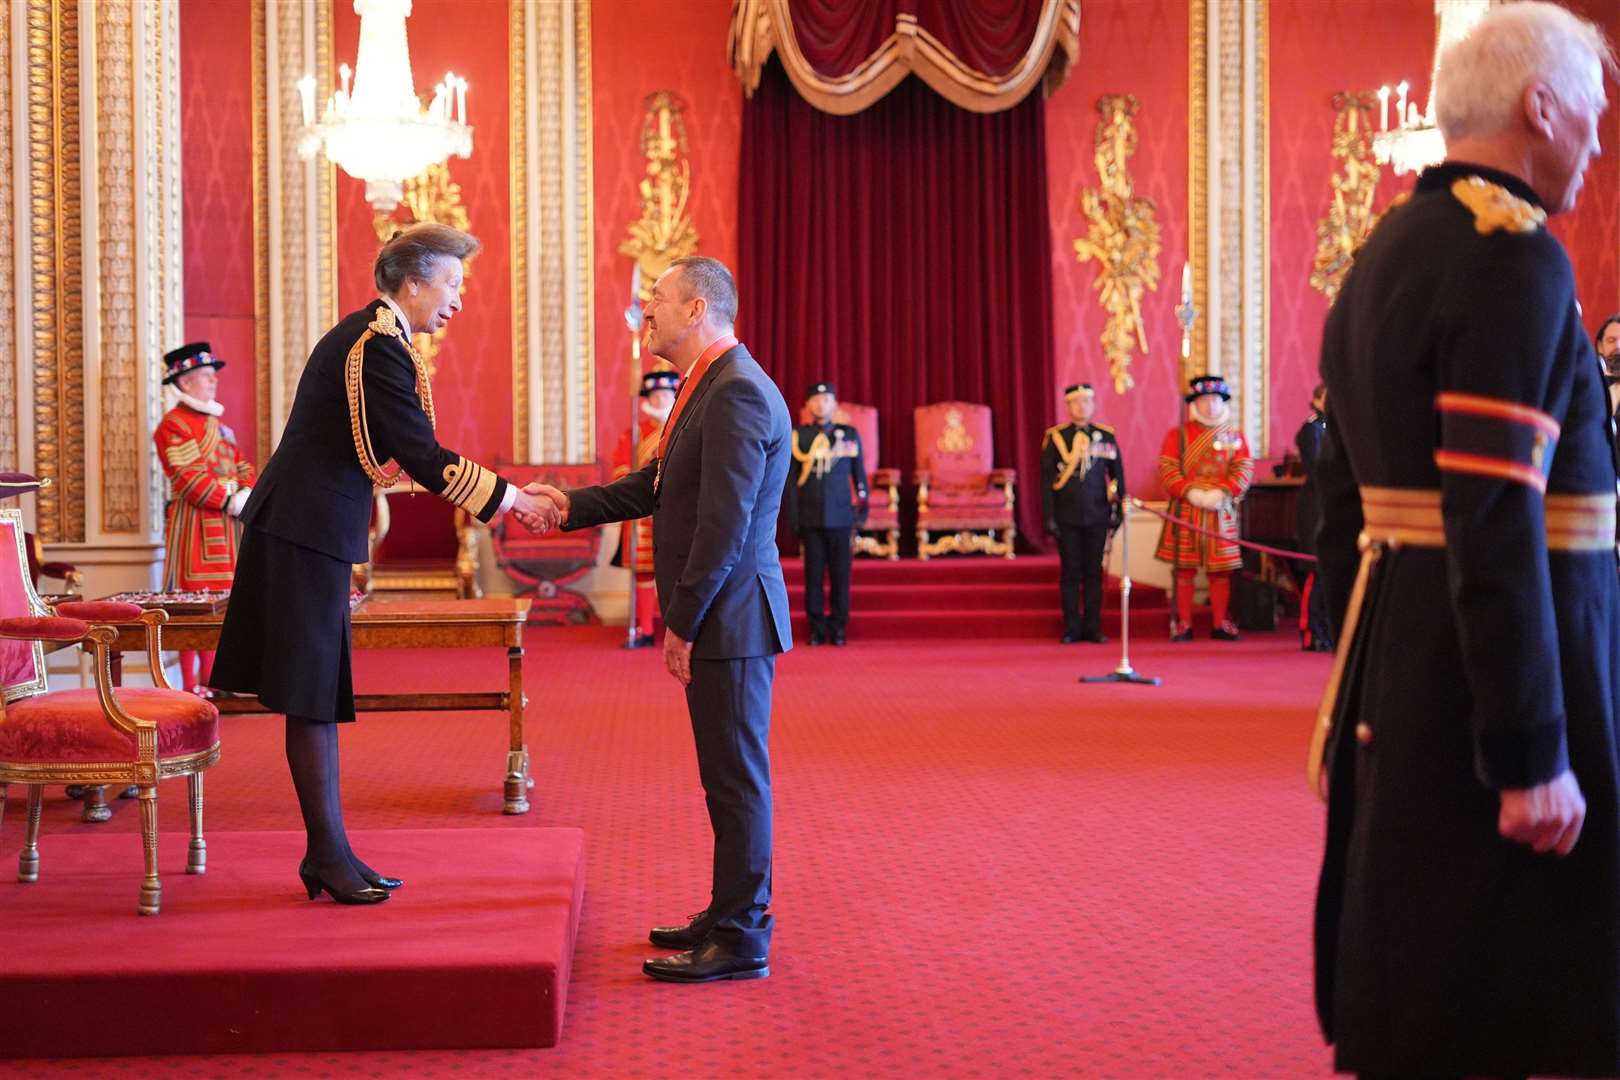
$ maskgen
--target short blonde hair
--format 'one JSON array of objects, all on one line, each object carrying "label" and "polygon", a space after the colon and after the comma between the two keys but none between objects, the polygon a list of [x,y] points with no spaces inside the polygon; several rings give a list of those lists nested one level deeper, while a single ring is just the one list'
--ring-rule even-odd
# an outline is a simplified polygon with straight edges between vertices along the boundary
[{"label": "short blonde hair", "polygon": [[477,254],[481,248],[480,242],[472,235],[449,226],[433,223],[417,223],[398,231],[380,248],[374,263],[374,280],[379,290],[388,295],[396,294],[411,278],[425,283],[432,276],[435,260],[446,257],[464,260]]},{"label": "short blonde hair", "polygon": [[1506,128],[1521,108],[1524,90],[1532,81],[1543,80],[1566,105],[1601,107],[1604,100],[1603,73],[1615,71],[1615,59],[1610,45],[1599,27],[1558,5],[1540,0],[1522,0],[1491,8],[1471,33],[1448,46],[1440,56],[1435,87],[1437,124],[1446,140],[1497,134]]}]

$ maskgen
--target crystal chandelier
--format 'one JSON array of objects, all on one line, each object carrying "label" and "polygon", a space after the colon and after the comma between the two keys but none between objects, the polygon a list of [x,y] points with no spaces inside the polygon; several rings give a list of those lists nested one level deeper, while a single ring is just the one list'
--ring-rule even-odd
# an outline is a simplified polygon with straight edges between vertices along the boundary
[{"label": "crystal chandelier", "polygon": [[1393,89],[1396,100],[1396,126],[1391,130],[1389,122],[1390,86],[1381,86],[1377,93],[1380,104],[1380,131],[1373,138],[1374,155],[1379,163],[1391,165],[1397,176],[1419,171],[1445,159],[1445,144],[1436,122],[1434,88],[1441,55],[1450,44],[1466,36],[1484,16],[1495,0],[1435,0],[1436,41],[1431,71],[1430,92],[1426,110],[1420,115],[1415,104],[1407,100],[1409,84],[1403,80]]},{"label": "crystal chandelier", "polygon": [[315,118],[314,78],[308,74],[298,82],[305,123],[298,151],[307,160],[324,148],[327,157],[350,175],[366,182],[366,200],[380,213],[391,213],[403,195],[403,182],[455,154],[465,159],[471,153],[472,129],[466,122],[466,81],[449,73],[436,86],[432,101],[424,111],[414,91],[405,25],[413,0],[354,0],[354,9],[360,18],[359,41],[351,94],[349,66],[339,66],[341,85],[327,102],[318,122]]}]

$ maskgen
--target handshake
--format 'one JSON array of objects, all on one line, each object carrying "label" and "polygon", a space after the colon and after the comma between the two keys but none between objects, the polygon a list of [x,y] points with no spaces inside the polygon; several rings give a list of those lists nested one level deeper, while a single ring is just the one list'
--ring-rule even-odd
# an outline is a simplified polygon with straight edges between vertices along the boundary
[{"label": "handshake", "polygon": [[518,490],[509,512],[529,531],[540,536],[568,522],[570,501],[566,493],[556,487],[538,482],[533,482]]}]

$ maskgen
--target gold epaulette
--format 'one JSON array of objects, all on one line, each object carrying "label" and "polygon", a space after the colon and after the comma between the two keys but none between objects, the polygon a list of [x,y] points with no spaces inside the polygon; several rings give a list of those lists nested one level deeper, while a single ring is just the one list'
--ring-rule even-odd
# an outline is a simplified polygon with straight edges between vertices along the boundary
[{"label": "gold epaulette", "polygon": [[1091,426],[1112,436],[1115,434],[1115,430],[1112,426],[1105,424],[1093,422]]},{"label": "gold epaulette", "polygon": [[1451,194],[1474,214],[1476,231],[1481,235],[1489,235],[1499,230],[1522,234],[1534,233],[1545,224],[1547,215],[1545,210],[1513,194],[1504,187],[1489,182],[1478,176],[1469,176],[1456,180],[1450,187]]},{"label": "gold epaulette", "polygon": [[420,404],[432,427],[437,427],[430,381],[422,358],[398,325],[392,307],[385,304],[348,353],[345,365],[345,383],[350,414],[352,435],[359,463],[374,485],[386,489],[397,483],[402,468],[396,463],[390,472],[377,460],[370,436],[366,413],[362,375],[365,345],[375,335],[395,337],[404,348],[415,369],[415,387]]},{"label": "gold epaulette", "polygon": [[1043,440],[1042,445],[1043,447],[1056,436],[1060,434],[1065,424],[1059,424],[1047,428],[1043,434]]}]

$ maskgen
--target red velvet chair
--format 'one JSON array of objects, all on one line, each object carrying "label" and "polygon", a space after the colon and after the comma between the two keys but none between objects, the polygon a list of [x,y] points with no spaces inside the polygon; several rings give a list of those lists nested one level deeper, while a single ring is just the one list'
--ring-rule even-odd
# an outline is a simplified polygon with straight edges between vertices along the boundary
[{"label": "red velvet chair", "polygon": [[25,537],[30,577],[37,591],[45,578],[61,582],[60,590],[50,590],[53,594],[78,597],[82,583],[82,573],[71,563],[46,560],[43,544],[36,533],[27,533]]},{"label": "red velvet chair", "polygon": [[[857,532],[854,539],[854,553],[889,559],[898,559],[899,516],[898,469],[878,467],[878,411],[875,407],[849,402],[840,402],[834,416],[835,422],[855,427],[860,436],[864,462],[868,472],[869,512],[865,527]],[[809,424],[814,421],[807,408],[801,407],[799,424]]]},{"label": "red velvet chair", "polygon": [[377,494],[369,536],[370,561],[354,568],[355,587],[369,594],[404,593],[418,598],[429,595],[467,599],[481,596],[478,579],[477,533],[466,511],[413,484]]},{"label": "red velvet chair", "polygon": [[[217,763],[220,754],[218,712],[209,701],[168,687],[161,663],[159,626],[168,618],[163,611],[144,611],[135,604],[64,602],[51,609],[38,598],[29,575],[20,510],[0,508],[0,814],[10,782],[28,785],[27,820],[18,873],[19,882],[37,882],[39,875],[39,838],[44,787],[48,784],[135,785],[139,788],[145,869],[137,906],[140,914],[158,914],[162,895],[157,863],[157,781],[184,775],[189,781],[191,833],[187,873],[206,871],[206,846],[202,835],[203,771]],[[153,689],[114,689],[108,654],[119,625],[144,625]],[[48,692],[45,663],[46,642],[55,647],[82,643],[95,652],[95,688]]]},{"label": "red velvet chair", "polygon": [[993,467],[992,411],[986,406],[950,400],[914,409],[918,496],[917,550],[921,559],[944,553],[983,553],[1013,558],[1016,530],[1014,515],[1016,477],[1013,470]]}]

